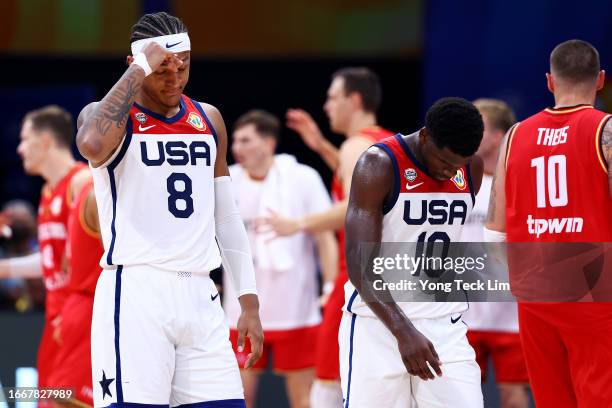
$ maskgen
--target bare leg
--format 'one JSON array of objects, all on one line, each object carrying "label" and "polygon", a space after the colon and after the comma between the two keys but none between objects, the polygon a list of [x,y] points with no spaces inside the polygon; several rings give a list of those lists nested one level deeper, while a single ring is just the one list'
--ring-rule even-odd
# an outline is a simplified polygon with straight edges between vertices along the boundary
[{"label": "bare leg", "polygon": [[315,376],[315,372],[314,368],[307,368],[309,369],[298,370],[285,373],[285,381],[287,393],[291,408],[310,408],[310,390]]},{"label": "bare leg", "polygon": [[246,370],[242,369],[240,372],[244,390],[244,395],[247,408],[254,408],[257,397],[257,391],[259,380],[260,370]]},{"label": "bare leg", "polygon": [[500,408],[528,408],[529,404],[529,401],[526,384],[522,384],[500,383],[499,386],[501,403]]}]

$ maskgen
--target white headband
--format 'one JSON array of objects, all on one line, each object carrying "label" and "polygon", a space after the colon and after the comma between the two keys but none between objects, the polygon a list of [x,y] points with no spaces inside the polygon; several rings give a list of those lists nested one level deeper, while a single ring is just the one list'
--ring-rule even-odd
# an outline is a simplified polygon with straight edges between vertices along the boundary
[{"label": "white headband", "polygon": [[156,42],[163,48],[174,53],[186,51],[190,51],[190,40],[188,34],[185,32],[181,33],[161,36],[143,39],[135,41],[131,44],[132,55],[135,56],[142,51],[147,44],[151,42]]}]

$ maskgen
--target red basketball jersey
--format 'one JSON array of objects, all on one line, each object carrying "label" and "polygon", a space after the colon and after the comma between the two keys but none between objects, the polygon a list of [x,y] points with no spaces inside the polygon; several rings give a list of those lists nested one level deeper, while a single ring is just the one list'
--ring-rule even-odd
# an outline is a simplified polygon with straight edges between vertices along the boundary
[{"label": "red basketball jersey", "polygon": [[67,236],[67,227],[70,209],[69,204],[71,200],[70,193],[70,183],[73,176],[86,166],[82,163],[77,163],[52,190],[47,186],[43,187],[38,214],[38,238],[41,254],[43,279],[46,290],[46,319],[54,319],[61,311],[68,292],[69,275],[65,268],[64,260]]},{"label": "red basketball jersey", "polygon": [[69,241],[67,249],[68,253],[70,276],[70,281],[69,288],[71,292],[77,292],[93,296],[95,291],[97,280],[102,269],[99,264],[104,251],[99,235],[87,227],[84,218],[84,213],[86,200],[93,187],[93,182],[89,181],[81,190],[75,198],[71,206],[69,225]]},{"label": "red basketball jersey", "polygon": [[611,115],[599,111],[588,105],[580,105],[575,107],[558,109],[546,109],[514,126],[510,134],[506,159],[506,178],[505,183],[507,236],[509,242],[612,242],[612,200],[609,193],[607,166],[604,159],[600,141],[603,127]]},{"label": "red basketball jersey", "polygon": [[[392,132],[377,126],[370,126],[372,127],[367,127],[361,130],[359,134],[360,136],[371,140],[373,144],[378,142],[386,138],[395,135]],[[337,280],[342,282],[343,285],[348,278],[346,271],[346,261],[344,249],[344,230],[343,228],[337,233],[339,249],[339,272]],[[331,195],[334,202],[340,202],[345,198],[345,194],[342,183],[336,173],[332,180]]]}]

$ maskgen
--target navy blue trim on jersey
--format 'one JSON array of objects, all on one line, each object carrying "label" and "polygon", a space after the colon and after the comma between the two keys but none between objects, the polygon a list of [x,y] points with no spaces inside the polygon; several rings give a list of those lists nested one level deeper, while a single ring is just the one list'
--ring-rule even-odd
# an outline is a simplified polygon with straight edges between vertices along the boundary
[{"label": "navy blue trim on jersey", "polygon": [[113,265],[112,256],[114,249],[115,242],[116,238],[116,227],[115,229],[117,198],[117,192],[114,174],[113,170],[110,166],[107,169],[109,176],[109,182],[111,191],[112,203],[112,210],[111,233],[111,241],[107,255],[106,262],[108,266]]},{"label": "navy blue trim on jersey", "polygon": [[181,119],[184,115],[186,111],[186,107],[185,103],[183,99],[183,95],[181,95],[179,103],[180,108],[177,114],[169,118],[154,112],[134,102],[134,106],[136,107],[144,113],[158,120],[167,124],[172,124],[176,122]]},{"label": "navy blue trim on jersey", "polygon": [[398,199],[400,190],[400,175],[398,163],[396,158],[391,149],[386,145],[382,143],[378,143],[373,145],[383,150],[390,158],[392,162],[394,173],[394,186],[392,191],[385,202],[382,209],[383,214],[387,214],[395,205]]},{"label": "navy blue trim on jersey", "polygon": [[471,168],[470,163],[466,163],[466,176],[472,199],[472,204],[474,207],[475,203],[475,193],[471,175]]},{"label": "navy blue trim on jersey", "polygon": [[114,326],[114,343],[116,363],[115,381],[116,391],[116,397],[117,403],[123,406],[123,393],[122,386],[121,365],[119,341],[120,337],[120,312],[121,290],[121,278],[123,267],[123,265],[119,265],[116,271],[115,294]]},{"label": "navy blue trim on jersey", "polygon": [[127,402],[123,402],[121,403],[112,403],[105,407],[103,408],[169,408],[169,404],[149,404],[139,403]]},{"label": "navy blue trim on jersey", "polygon": [[226,400],[217,400],[202,402],[186,404],[179,405],[173,408],[246,408],[245,399],[228,399]]},{"label": "navy blue trim on jersey", "polygon": [[404,139],[401,134],[397,133],[395,136],[403,150],[408,157],[413,163],[417,167],[427,175],[431,178],[433,178],[428,171],[426,166],[419,161],[414,154]]},{"label": "navy blue trim on jersey", "polygon": [[351,320],[350,342],[349,349],[349,367],[348,378],[347,393],[344,408],[349,408],[349,404],[351,384],[352,368],[352,363],[354,343],[354,329],[357,315],[353,314]]},{"label": "navy blue trim on jersey", "polygon": [[111,242],[107,255],[107,259],[106,261],[109,266],[113,265],[112,260],[112,256],[114,249],[116,234],[115,222],[116,220],[117,193],[116,182],[114,175],[114,171],[125,155],[132,139],[132,122],[130,117],[126,127],[126,136],[118,154],[108,166],[107,169],[109,176],[109,182],[111,190],[112,203]]},{"label": "navy blue trim on jersey", "polygon": [[351,296],[347,305],[347,311],[353,313],[351,309],[354,301],[358,293],[356,289],[354,289],[354,291]]},{"label": "navy blue trim on jersey", "polygon": [[129,116],[126,126],[126,134],[123,143],[120,148],[119,152],[112,161],[108,164],[107,168],[109,168],[112,170],[117,167],[125,155],[130,144],[132,139],[133,129],[132,120]]},{"label": "navy blue trim on jersey", "polygon": [[196,108],[200,112],[212,133],[216,146],[218,146],[218,139],[216,131],[212,123],[207,116],[205,112],[200,103],[192,99],[191,100],[191,101]]}]

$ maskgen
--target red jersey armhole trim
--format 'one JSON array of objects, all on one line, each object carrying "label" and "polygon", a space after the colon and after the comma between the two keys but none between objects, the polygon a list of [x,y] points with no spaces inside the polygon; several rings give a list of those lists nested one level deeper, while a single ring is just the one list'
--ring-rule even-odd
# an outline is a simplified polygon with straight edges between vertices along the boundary
[{"label": "red jersey armhole trim", "polygon": [[604,156],[601,143],[601,139],[603,131],[604,126],[607,122],[612,116],[612,115],[606,115],[600,122],[597,128],[595,139],[595,149],[600,163],[604,172],[607,174],[608,172],[607,164]]},{"label": "red jersey armhole trim", "polygon": [[85,164],[81,165],[81,162],[77,161],[74,166],[70,171],[69,174],[72,173],[69,178],[68,183],[66,190],[66,197],[65,197],[68,208],[70,208],[74,198],[73,196],[72,187],[72,181],[74,177],[84,169],[86,168]]},{"label": "red jersey armhole trim", "polygon": [[79,223],[81,227],[87,234],[96,239],[100,239],[101,235],[92,230],[87,224],[85,220],[85,205],[88,199],[89,193],[93,188],[93,184],[94,183],[90,182],[85,185],[83,189],[88,191],[81,191],[79,195],[85,195],[85,198],[79,203],[78,214],[79,219]]},{"label": "red jersey armhole trim", "polygon": [[513,138],[517,129],[519,128],[520,122],[517,122],[513,127],[510,132],[507,143],[507,149],[505,157],[504,168],[508,169],[507,168],[507,165],[512,145]]}]

